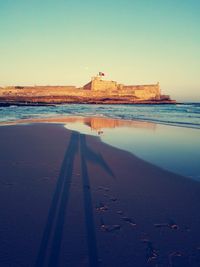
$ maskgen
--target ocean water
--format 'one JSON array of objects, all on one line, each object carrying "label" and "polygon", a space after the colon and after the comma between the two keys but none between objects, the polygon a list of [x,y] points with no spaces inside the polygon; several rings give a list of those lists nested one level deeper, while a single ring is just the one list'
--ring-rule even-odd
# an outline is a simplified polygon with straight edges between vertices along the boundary
[{"label": "ocean water", "polygon": [[41,118],[45,118],[59,116],[95,116],[106,117],[130,120],[150,121],[155,123],[173,125],[200,129],[200,103],[183,103],[185,104],[167,105],[98,105],[76,104],[71,104],[51,106],[35,106],[33,107],[29,106],[19,107],[15,106],[5,107],[0,107],[0,122],[4,122],[13,121],[21,119]]}]

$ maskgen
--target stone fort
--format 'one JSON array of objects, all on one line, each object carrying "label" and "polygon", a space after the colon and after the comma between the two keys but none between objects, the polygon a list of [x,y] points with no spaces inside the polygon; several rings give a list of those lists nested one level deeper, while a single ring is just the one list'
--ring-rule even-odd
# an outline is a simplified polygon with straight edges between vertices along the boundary
[{"label": "stone fort", "polygon": [[161,92],[159,83],[154,84],[142,85],[129,85],[119,84],[115,81],[110,81],[102,80],[102,78],[98,76],[94,76],[96,77],[92,77],[91,81],[85,85],[84,84],[83,89],[88,90],[90,90],[95,93],[102,92],[111,95],[127,96],[131,96],[136,98],[137,99],[145,100],[154,99],[159,100],[161,96]]},{"label": "stone fort", "polygon": [[159,83],[154,84],[140,85],[126,85],[118,83],[114,81],[103,80],[101,76],[96,76],[91,78],[91,81],[86,84],[82,87],[70,86],[9,86],[11,87],[0,88],[0,101],[34,103],[102,103],[151,103],[171,103],[173,102],[168,95],[162,95],[161,92]]}]

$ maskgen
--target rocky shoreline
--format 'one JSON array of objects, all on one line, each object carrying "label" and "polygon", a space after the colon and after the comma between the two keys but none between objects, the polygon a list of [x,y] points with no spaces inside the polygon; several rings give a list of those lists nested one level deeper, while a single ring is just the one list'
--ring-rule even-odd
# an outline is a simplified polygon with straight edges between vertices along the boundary
[{"label": "rocky shoreline", "polygon": [[132,104],[134,105],[139,104],[137,105],[144,104],[151,105],[158,104],[156,105],[165,104],[176,104],[176,101],[172,100],[146,100],[140,101],[124,98],[88,98],[72,97],[66,98],[68,97],[59,98],[55,97],[51,97],[47,98],[38,97],[20,98],[15,97],[8,99],[4,99],[0,98],[0,106],[9,106],[13,105],[18,106],[49,106],[67,104]]}]

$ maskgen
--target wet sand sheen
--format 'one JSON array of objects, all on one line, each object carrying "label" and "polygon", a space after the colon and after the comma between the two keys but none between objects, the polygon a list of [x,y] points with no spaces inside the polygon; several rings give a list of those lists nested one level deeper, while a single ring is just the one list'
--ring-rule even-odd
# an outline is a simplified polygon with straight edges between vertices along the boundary
[{"label": "wet sand sheen", "polygon": [[103,143],[96,137],[88,136],[67,130],[62,125],[38,124],[33,125],[7,126],[1,127],[0,134],[0,181],[1,185],[0,200],[1,215],[0,222],[0,266],[130,266],[142,267],[147,266],[200,266],[200,243],[199,236],[200,214],[200,187],[199,183],[163,170],[137,158],[129,153],[109,146]]}]

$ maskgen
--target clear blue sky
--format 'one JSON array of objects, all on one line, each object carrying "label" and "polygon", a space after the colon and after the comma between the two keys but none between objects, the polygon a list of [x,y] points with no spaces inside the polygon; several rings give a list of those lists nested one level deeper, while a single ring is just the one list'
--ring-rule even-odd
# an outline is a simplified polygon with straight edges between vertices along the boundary
[{"label": "clear blue sky", "polygon": [[99,71],[105,72],[107,79],[116,80],[121,83],[132,84],[153,83],[159,81],[164,92],[179,100],[193,100],[200,101],[200,0],[194,0],[84,0],[0,0],[0,85],[31,85],[64,84],[82,85]]}]

